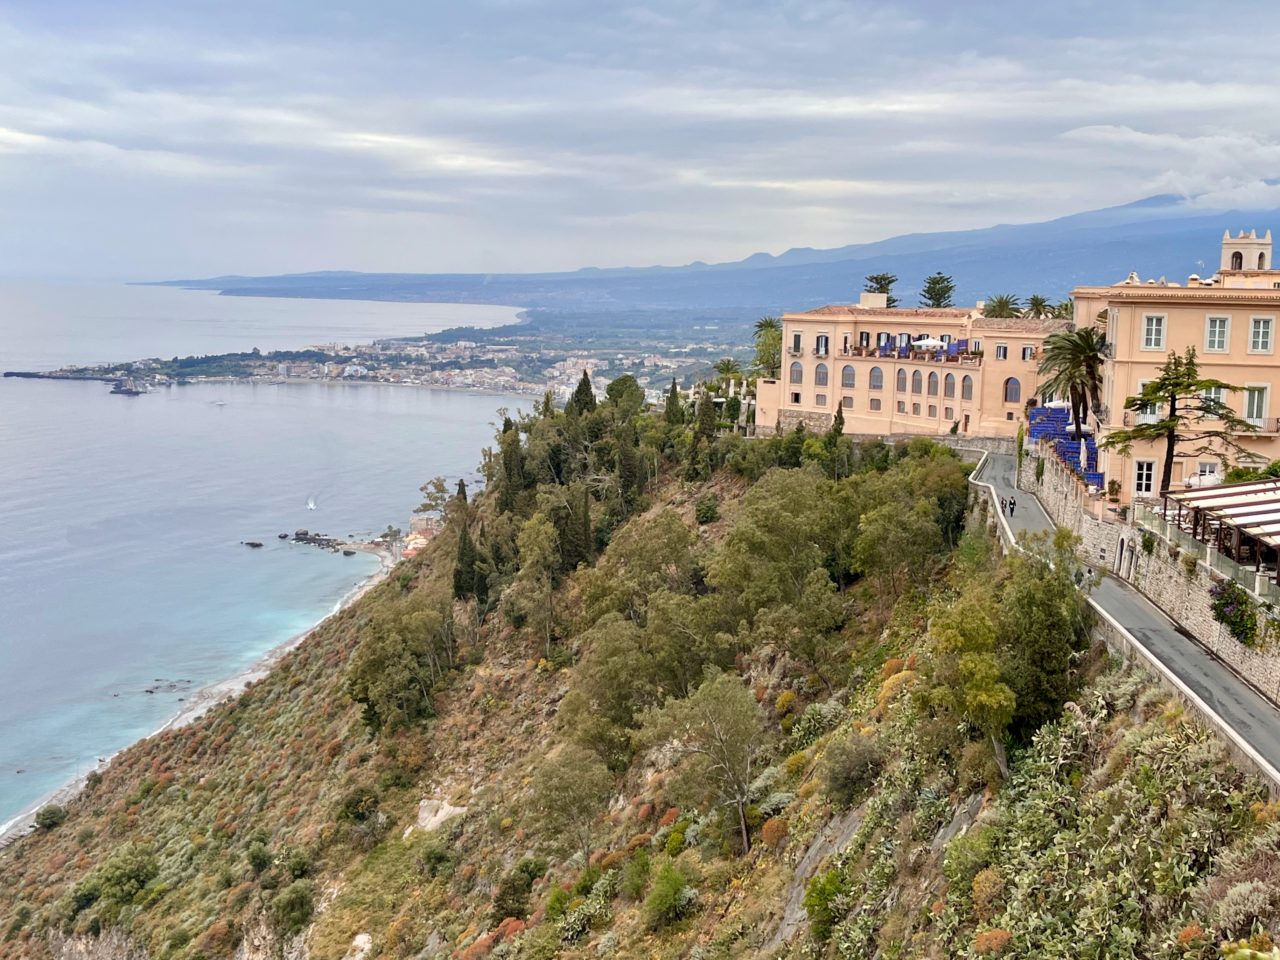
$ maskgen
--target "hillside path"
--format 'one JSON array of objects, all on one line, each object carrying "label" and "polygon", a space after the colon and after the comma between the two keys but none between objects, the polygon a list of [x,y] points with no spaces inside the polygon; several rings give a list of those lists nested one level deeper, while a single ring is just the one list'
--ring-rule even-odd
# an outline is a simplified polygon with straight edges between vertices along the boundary
[{"label": "hillside path", "polygon": [[[1275,769],[1280,771],[1280,710],[1181,629],[1143,595],[1123,581],[1106,573],[1091,594],[1093,601],[1139,641],[1157,659]],[[1016,537],[1053,529],[1052,522],[1032,493],[1014,489],[1015,456],[990,454],[977,479],[994,487],[997,498],[1015,496],[1017,503],[1014,517],[1005,517]]]}]

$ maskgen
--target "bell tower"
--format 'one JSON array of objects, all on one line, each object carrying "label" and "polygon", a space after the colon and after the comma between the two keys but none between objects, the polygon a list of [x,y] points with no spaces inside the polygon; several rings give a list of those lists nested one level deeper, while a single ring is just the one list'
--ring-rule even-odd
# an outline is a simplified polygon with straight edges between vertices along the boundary
[{"label": "bell tower", "polygon": [[1252,230],[1247,234],[1241,230],[1237,237],[1232,237],[1229,231],[1223,231],[1220,272],[1274,270],[1272,259],[1272,236],[1269,228],[1261,239],[1257,235],[1256,230]]}]

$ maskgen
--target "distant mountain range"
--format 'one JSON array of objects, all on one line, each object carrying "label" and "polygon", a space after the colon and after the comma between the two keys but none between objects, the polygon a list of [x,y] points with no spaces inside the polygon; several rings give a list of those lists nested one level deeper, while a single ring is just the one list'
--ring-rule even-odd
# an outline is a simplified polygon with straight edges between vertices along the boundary
[{"label": "distant mountain range", "polygon": [[585,268],[574,272],[530,274],[422,274],[331,271],[264,277],[228,276],[197,280],[164,281],[164,285],[215,290],[230,295],[504,304],[572,313],[733,313],[746,317],[854,300],[867,274],[889,272],[901,278],[894,291],[906,306],[914,304],[924,276],[939,270],[955,277],[957,303],[966,304],[1001,292],[1063,299],[1076,284],[1115,282],[1135,270],[1144,278],[1164,276],[1182,283],[1190,273],[1211,274],[1216,268],[1222,230],[1280,228],[1280,210],[1210,210],[1182,196],[1164,194],[1127,204],[1034,223],[949,232],[907,234],[880,241],[828,249],[794,248],[778,255],[758,253],[736,262],[636,268]]}]

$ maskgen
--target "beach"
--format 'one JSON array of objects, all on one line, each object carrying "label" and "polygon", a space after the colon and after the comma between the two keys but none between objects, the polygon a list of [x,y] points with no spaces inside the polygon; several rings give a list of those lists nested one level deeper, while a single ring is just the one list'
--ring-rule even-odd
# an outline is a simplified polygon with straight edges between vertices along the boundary
[{"label": "beach", "polygon": [[[178,712],[149,736],[153,736],[192,723],[218,704],[238,696],[247,686],[264,678],[292,650],[302,643],[332,617],[354,604],[388,577],[395,564],[387,550],[348,544],[348,548],[378,556],[379,568],[344,597],[328,615],[306,630],[273,648],[247,668],[224,679],[207,684],[193,692]],[[84,774],[68,782],[0,826],[0,851],[35,829],[35,816],[40,809],[51,804],[68,805],[82,792],[89,775]],[[96,771],[106,770],[116,755],[112,754],[97,765]],[[145,737],[123,749],[127,749],[149,738]]]}]

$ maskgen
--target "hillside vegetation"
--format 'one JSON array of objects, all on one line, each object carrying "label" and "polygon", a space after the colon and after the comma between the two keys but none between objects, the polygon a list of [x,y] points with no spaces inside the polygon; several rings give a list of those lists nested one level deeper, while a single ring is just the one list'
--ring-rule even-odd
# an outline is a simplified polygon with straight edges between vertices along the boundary
[{"label": "hillside vegetation", "polygon": [[445,516],[443,533],[360,602],[326,622],[264,679],[197,721],[124,750],[66,811],[49,811],[39,831],[0,855],[0,955],[6,957],[297,958],[876,957],[1215,957],[1223,939],[1266,952],[1280,921],[1280,809],[1165,695],[1094,649],[1070,539],[1042,542],[1028,555],[1002,559],[987,536],[984,502],[969,505],[968,464],[926,439],[895,447],[800,431],[764,441],[719,435],[710,403],[645,414],[639,389],[622,377],[598,405],[585,385],[567,407],[506,421],[485,461],[486,491],[476,498],[429,483],[426,506]]}]

